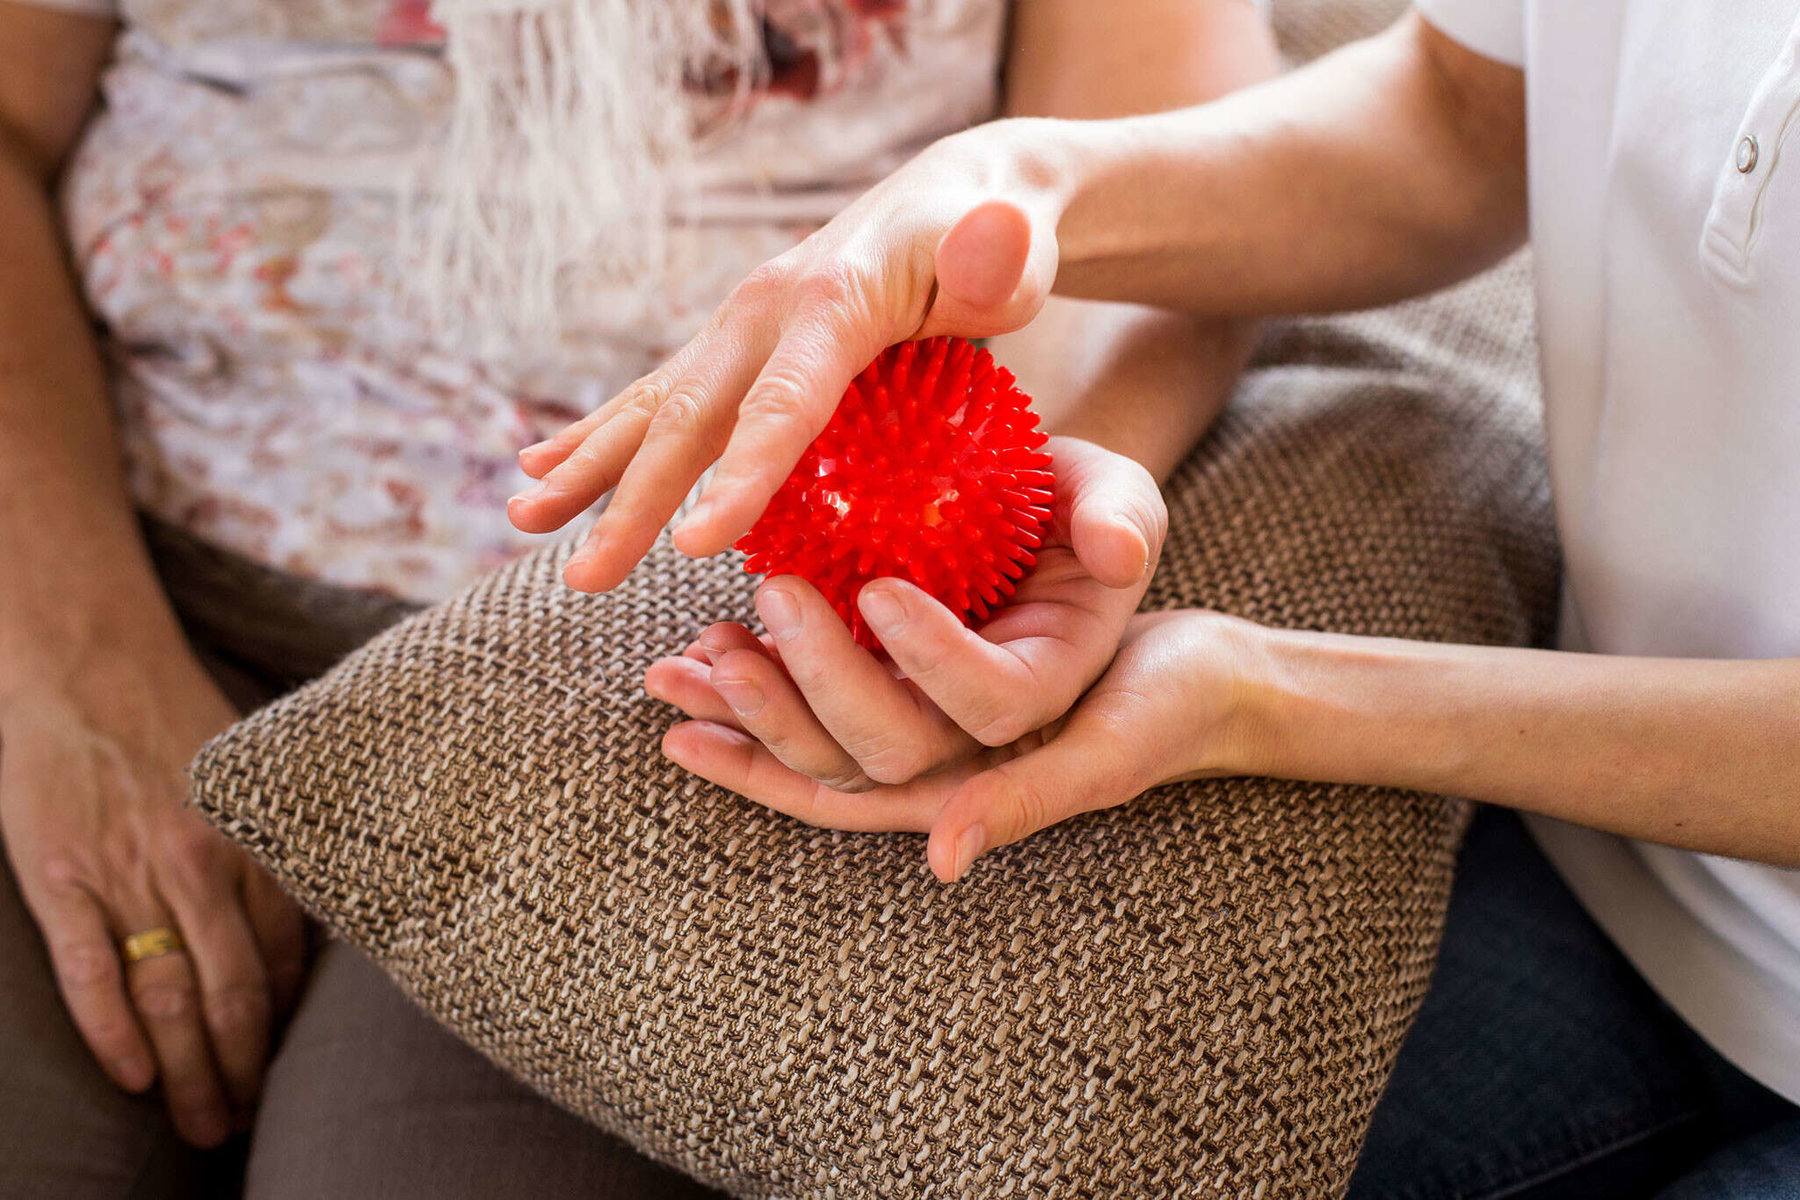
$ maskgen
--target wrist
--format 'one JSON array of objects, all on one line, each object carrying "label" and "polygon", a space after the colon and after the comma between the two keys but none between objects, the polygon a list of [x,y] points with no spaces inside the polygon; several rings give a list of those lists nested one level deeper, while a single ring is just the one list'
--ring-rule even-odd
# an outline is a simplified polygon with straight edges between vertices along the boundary
[{"label": "wrist", "polygon": [[1260,627],[1251,653],[1246,655],[1237,748],[1243,773],[1325,782],[1453,791],[1466,774],[1467,749],[1454,703],[1437,686],[1458,663],[1458,648],[1433,643]]},{"label": "wrist", "polygon": [[0,724],[14,707],[47,694],[64,694],[85,689],[88,681],[107,674],[107,664],[127,663],[141,666],[160,663],[193,664],[193,654],[165,596],[157,588],[136,600],[117,593],[84,603],[72,600],[51,610],[42,605],[12,606],[5,611],[0,629]]},{"label": "wrist", "polygon": [[1189,750],[1185,761],[1177,760],[1172,778],[1214,777],[1266,774],[1269,690],[1273,676],[1271,642],[1278,633],[1252,621],[1208,610],[1192,609],[1171,615],[1181,622],[1185,652],[1179,656],[1191,709],[1179,727],[1178,740]]},{"label": "wrist", "polygon": [[1094,139],[1079,128],[1087,123],[1048,117],[1004,117],[944,138],[937,145],[957,163],[980,193],[1011,199],[1022,206],[1040,227],[1054,233],[1066,209],[1078,198],[1095,152]]},{"label": "wrist", "polygon": [[1157,210],[1157,197],[1192,164],[1170,158],[1171,114],[1163,113],[1098,122],[1058,122],[1060,128],[1044,133],[1045,153],[1060,168],[1056,233],[1061,257],[1057,291],[1065,295],[1156,303],[1131,281],[1146,262],[1169,254],[1192,236],[1203,215],[1189,213],[1181,218],[1179,239],[1171,241],[1170,214]]},{"label": "wrist", "polygon": [[1236,687],[1224,773],[1350,783],[1358,772],[1354,764],[1340,761],[1337,748],[1358,736],[1351,729],[1358,722],[1353,702],[1347,706],[1340,698],[1344,674],[1365,669],[1369,639],[1346,638],[1239,622],[1235,634]]}]

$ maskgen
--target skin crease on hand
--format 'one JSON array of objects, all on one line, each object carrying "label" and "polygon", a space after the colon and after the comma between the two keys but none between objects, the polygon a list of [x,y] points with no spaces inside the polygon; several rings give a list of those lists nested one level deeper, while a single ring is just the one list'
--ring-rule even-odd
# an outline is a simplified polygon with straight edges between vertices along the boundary
[{"label": "skin crease on hand", "polygon": [[[237,714],[201,671],[175,661],[152,673],[101,657],[56,692],[25,693],[6,708],[0,752],[0,824],[22,893],[45,936],[72,1019],[114,1081],[127,1090],[142,1091],[159,1081],[180,1134],[195,1145],[215,1145],[253,1113],[276,1019],[297,995],[304,969],[305,934],[298,912],[269,877],[183,805],[186,763],[202,741],[229,725]],[[130,965],[120,964],[116,941],[129,933],[164,926],[178,928],[188,950]]]},{"label": "skin crease on hand", "polygon": [[[700,470],[724,449],[707,498],[725,505],[698,509],[675,535],[678,549],[698,556],[722,549],[752,522],[858,370],[888,343],[942,332],[981,337],[1033,326],[1006,342],[1050,428],[1074,435],[1058,461],[1097,477],[1061,490],[1085,497],[1065,518],[1060,562],[1039,567],[1039,591],[976,634],[897,580],[864,589],[862,611],[877,626],[890,608],[904,618],[901,675],[855,651],[809,589],[792,579],[770,582],[757,601],[771,638],[760,641],[741,626],[715,626],[682,656],[652,665],[646,687],[754,726],[793,763],[853,790],[901,783],[998,750],[1069,706],[1111,657],[1160,550],[1165,515],[1151,475],[1109,470],[1106,450],[1125,451],[1156,473],[1169,471],[1209,423],[1255,341],[1253,325],[1061,299],[1034,322],[1056,275],[1062,160],[1017,151],[1013,134],[1045,117],[1095,118],[1188,105],[1273,74],[1279,63],[1267,26],[1248,4],[1141,0],[1100,13],[1086,0],[1037,0],[1017,7],[1007,73],[1008,134],[982,126],[933,146],[796,250],[757,272],[681,355],[609,405],[521,456],[522,467],[542,484],[509,506],[520,529],[556,529],[617,483],[613,499],[565,576],[573,587],[610,588],[636,563]],[[711,686],[715,675],[738,708]]]}]

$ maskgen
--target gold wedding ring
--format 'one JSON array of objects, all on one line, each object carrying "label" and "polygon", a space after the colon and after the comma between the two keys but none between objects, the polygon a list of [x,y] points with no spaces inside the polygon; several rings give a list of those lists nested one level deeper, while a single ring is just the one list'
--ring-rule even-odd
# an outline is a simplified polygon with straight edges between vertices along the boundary
[{"label": "gold wedding ring", "polygon": [[128,965],[148,959],[185,951],[185,945],[178,931],[172,927],[164,926],[141,931],[126,937],[121,944],[122,957]]}]

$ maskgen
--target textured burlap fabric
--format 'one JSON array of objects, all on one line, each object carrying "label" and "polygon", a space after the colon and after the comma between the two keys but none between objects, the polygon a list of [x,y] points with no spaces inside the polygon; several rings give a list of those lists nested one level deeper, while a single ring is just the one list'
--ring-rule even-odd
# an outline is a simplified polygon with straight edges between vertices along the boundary
[{"label": "textured burlap fabric", "polygon": [[[716,620],[750,615],[752,583],[733,558],[689,562],[663,544],[617,593],[587,598],[558,583],[567,546],[546,549],[382,635],[323,678],[254,715],[207,748],[194,769],[197,803],[315,912],[373,956],[427,1011],[549,1097],[706,1182],[754,1198],[1331,1196],[1341,1191],[1391,1060],[1427,984],[1464,813],[1458,802],[1402,792],[1257,780],[1212,781],[1159,789],[1129,806],[1069,822],[982,860],[960,886],[934,883],[915,837],[836,834],[803,827],[686,776],[657,751],[673,713],[642,695],[642,669]],[[1517,263],[1450,296],[1377,315],[1279,326],[1223,423],[1169,485],[1172,535],[1148,605],[1208,605],[1274,624],[1416,638],[1521,643],[1543,638],[1556,574],[1537,430],[1523,265]]]}]

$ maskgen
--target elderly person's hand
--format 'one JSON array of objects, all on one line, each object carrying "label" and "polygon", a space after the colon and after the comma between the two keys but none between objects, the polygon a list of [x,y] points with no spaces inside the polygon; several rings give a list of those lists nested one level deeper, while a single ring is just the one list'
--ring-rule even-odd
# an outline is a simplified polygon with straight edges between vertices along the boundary
[{"label": "elderly person's hand", "polygon": [[1140,464],[1085,441],[1063,437],[1051,440],[1058,485],[1051,525],[1037,562],[1006,607],[975,631],[921,590],[897,578],[872,582],[858,596],[859,609],[892,658],[897,674],[856,643],[842,620],[813,588],[795,577],[773,577],[758,592],[757,608],[770,635],[768,645],[738,624],[715,624],[681,656],[657,661],[646,674],[646,690],[696,718],[730,724],[758,738],[784,766],[843,793],[902,783],[1011,742],[1063,715],[1107,666],[1147,586],[1166,533],[1166,511],[1157,485]]},{"label": "elderly person's hand", "polygon": [[941,333],[979,338],[1020,329],[1040,310],[1057,272],[1055,170],[1016,151],[1012,131],[1033,123],[1009,120],[947,138],[872,189],[801,245],[766,264],[737,289],[698,335],[669,362],[552,439],[521,452],[521,466],[538,484],[509,503],[509,516],[521,531],[543,533],[562,527],[616,487],[608,506],[564,573],[570,586],[600,592],[617,585],[644,555],[706,468],[719,461],[706,492],[675,533],[676,547],[696,557],[718,553],[749,528],[833,413],[847,385],[886,345]]},{"label": "elderly person's hand", "polygon": [[[304,928],[300,912],[269,877],[185,806],[186,764],[204,741],[230,724],[236,712],[185,647],[172,644],[157,652],[115,643],[70,656],[59,675],[8,687],[0,712],[0,828],[18,886],[46,941],[62,996],[77,1029],[112,1080],[129,1091],[143,1091],[159,1080],[179,1134],[194,1145],[213,1145],[246,1120],[256,1100],[277,1017],[298,990],[304,965]],[[133,934],[160,929],[176,930],[186,949],[124,963],[120,943]]]},{"label": "elderly person's hand", "polygon": [[895,786],[845,793],[794,770],[726,714],[678,724],[664,736],[664,750],[676,763],[710,781],[810,824],[854,831],[927,832],[929,865],[944,881],[958,880],[979,855],[1084,812],[1119,805],[1158,784],[1202,776],[1244,773],[1253,766],[1234,723],[1256,626],[1212,613],[1189,610],[1136,616],[1129,623],[1116,659],[1065,719],[954,766]]}]

